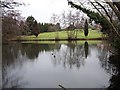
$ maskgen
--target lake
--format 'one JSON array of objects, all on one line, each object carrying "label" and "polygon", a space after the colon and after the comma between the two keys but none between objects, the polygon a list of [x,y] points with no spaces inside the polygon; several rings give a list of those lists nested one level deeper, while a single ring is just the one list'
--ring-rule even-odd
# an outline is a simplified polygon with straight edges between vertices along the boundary
[{"label": "lake", "polygon": [[3,84],[3,88],[60,88],[59,85],[61,85],[65,87],[66,88],[106,88],[110,86],[110,80],[116,69],[113,64],[109,63],[109,58],[111,54],[111,53],[108,47],[109,44],[105,44],[105,43],[101,41],[93,43],[94,42],[81,41],[83,42],[71,42],[62,44],[60,43],[51,43],[47,44],[43,43],[12,43],[5,45],[3,45],[2,50],[2,60],[3,66],[2,70],[3,80],[2,79]]}]

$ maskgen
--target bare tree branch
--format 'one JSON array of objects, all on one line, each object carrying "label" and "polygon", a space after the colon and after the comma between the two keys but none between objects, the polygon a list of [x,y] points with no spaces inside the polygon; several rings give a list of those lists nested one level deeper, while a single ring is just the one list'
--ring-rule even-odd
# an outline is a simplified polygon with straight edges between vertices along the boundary
[{"label": "bare tree branch", "polygon": [[108,5],[110,6],[117,16],[120,21],[120,11],[112,4],[114,3],[109,1],[111,0],[105,0]]},{"label": "bare tree branch", "polygon": [[111,21],[107,19],[108,18],[104,16],[99,10],[93,3],[92,1],[91,3],[102,16],[107,20],[112,27],[113,29],[120,38],[120,34],[119,33],[113,24],[114,23],[109,22]]}]

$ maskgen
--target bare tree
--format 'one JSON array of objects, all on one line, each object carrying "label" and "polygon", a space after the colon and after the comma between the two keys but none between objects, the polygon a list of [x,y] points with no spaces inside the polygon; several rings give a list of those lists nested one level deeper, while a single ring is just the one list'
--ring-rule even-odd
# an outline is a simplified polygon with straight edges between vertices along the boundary
[{"label": "bare tree", "polygon": [[20,28],[19,25],[20,27],[20,22],[22,18],[20,15],[20,14],[19,10],[15,10],[15,7],[20,7],[18,6],[23,5],[23,3],[13,0],[2,0],[1,2],[0,0],[2,12],[2,37],[3,41],[2,39],[3,42],[7,41],[11,39],[13,39],[17,36],[20,35]]},{"label": "bare tree", "polygon": [[58,40],[59,38],[59,32],[58,32],[60,29],[60,17],[58,15],[54,14],[53,14],[50,21],[53,25],[54,24],[55,25],[50,27],[52,28],[56,31],[55,35],[55,39]]},{"label": "bare tree", "polygon": [[84,14],[77,10],[74,11],[70,10],[69,9],[68,13],[64,13],[62,14],[63,16],[64,23],[63,21],[64,25],[68,28],[66,28],[68,37],[68,39],[73,39],[77,38],[78,30],[80,30],[80,28],[82,28],[84,24],[84,20],[82,19],[87,18]]}]

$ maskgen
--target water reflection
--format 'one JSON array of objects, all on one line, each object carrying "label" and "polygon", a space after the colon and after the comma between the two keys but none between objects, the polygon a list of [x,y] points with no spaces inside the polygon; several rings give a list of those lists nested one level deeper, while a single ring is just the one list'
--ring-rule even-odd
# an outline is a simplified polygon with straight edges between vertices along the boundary
[{"label": "water reflection", "polygon": [[23,77],[22,77],[24,72],[21,71],[21,67],[22,68],[24,63],[29,62],[25,60],[33,61],[37,59],[40,52],[46,52],[51,50],[55,50],[53,49],[58,50],[60,47],[60,45],[56,45],[55,43],[55,45],[41,44],[42,45],[36,44],[27,44],[15,43],[11,43],[8,45],[3,45],[2,52],[2,60],[3,58],[2,63],[2,87],[5,88],[13,88],[24,87],[24,85],[25,85],[29,82],[25,82]]},{"label": "water reflection", "polygon": [[87,58],[88,54],[89,46],[87,40],[84,44],[84,48],[85,54],[85,58]]},{"label": "water reflection", "polygon": [[16,72],[9,72],[7,69],[3,68],[2,73],[2,88],[17,88],[21,87],[26,84],[28,83],[24,82],[23,78],[21,77],[23,76],[17,76],[15,75],[19,75],[18,71]]},{"label": "water reflection", "polygon": [[116,54],[118,55],[112,55],[109,57],[110,63],[111,65],[112,63],[113,67],[112,72],[114,72],[112,75],[111,79],[110,80],[110,86],[108,87],[109,89],[113,88],[117,88],[120,89],[120,54]]},{"label": "water reflection", "polygon": [[[23,80],[22,76],[19,76],[19,71],[18,71],[20,68],[22,64],[22,58],[20,58],[21,54],[20,55],[19,50],[17,46],[13,44],[8,44],[10,45],[4,45],[2,49],[2,60],[3,58],[2,63],[2,87],[5,88],[10,88],[23,87],[21,86],[25,84],[25,82],[21,80]],[[18,70],[15,70],[16,65],[18,68],[19,66]],[[19,57],[19,61],[18,59]]]},{"label": "water reflection", "polygon": [[104,45],[101,45],[102,50],[101,48],[100,52],[101,51],[98,56],[99,58],[101,67],[104,68],[105,71],[111,75],[109,76],[111,76],[109,80],[110,84],[108,87],[108,89],[119,88],[120,90],[120,54],[116,54],[118,53],[114,54],[110,53],[111,47],[109,47],[109,44],[105,44],[107,45],[102,46]]},{"label": "water reflection", "polygon": [[72,68],[74,66],[78,68],[79,69],[81,65],[84,65],[85,63],[84,58],[85,60],[84,53],[84,49],[82,45],[76,45],[73,43],[68,43],[67,45],[63,44],[61,46],[60,50],[57,52],[54,51],[54,53],[55,57],[53,58],[52,56],[52,61],[55,66],[58,64],[58,63],[63,65],[65,69],[68,65],[69,68]]},{"label": "water reflection", "polygon": [[[3,46],[2,51],[3,63],[2,61],[3,68],[2,72],[3,76],[3,87],[8,88],[24,87],[31,88],[53,87],[57,87],[58,83],[61,84],[65,85],[68,87],[78,88],[82,88],[86,87],[91,88],[95,87],[97,88],[110,87],[108,88],[115,87],[119,87],[120,70],[120,66],[119,68],[120,63],[118,59],[120,55],[114,56],[110,53],[109,49],[106,49],[106,47],[109,47],[102,44],[89,44],[87,41],[83,43],[85,44],[79,44],[70,42],[67,44],[61,44],[57,43],[53,44],[27,44],[17,43],[6,45]],[[54,83],[49,83],[52,81]],[[106,80],[110,80],[110,82],[108,81]]]}]

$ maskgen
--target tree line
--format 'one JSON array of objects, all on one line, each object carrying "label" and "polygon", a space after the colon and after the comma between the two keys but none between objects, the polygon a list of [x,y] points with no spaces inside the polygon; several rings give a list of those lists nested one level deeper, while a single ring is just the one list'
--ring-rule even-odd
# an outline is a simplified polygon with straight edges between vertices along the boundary
[{"label": "tree line", "polygon": [[41,33],[45,32],[49,32],[56,31],[56,29],[61,29],[60,24],[59,23],[55,24],[49,23],[38,23],[36,19],[35,21],[35,18],[32,16],[28,16],[24,23],[24,26],[26,26],[26,29],[23,29],[26,31],[27,29],[27,34],[24,35],[35,35],[36,37]]},{"label": "tree line", "polygon": [[37,22],[33,16],[28,16],[26,20],[24,17],[22,17],[20,12],[18,12],[20,11],[15,9],[15,8],[20,6],[22,5],[26,5],[23,3],[21,3],[17,1],[13,0],[7,0],[5,1],[0,1],[2,9],[2,17],[1,15],[2,21],[2,38],[3,40],[1,41],[5,42],[16,38],[16,36],[25,35],[35,35],[37,37],[40,33],[45,32],[49,32],[57,30],[55,29],[60,29],[60,25],[58,22],[56,25],[51,23],[43,23]]},{"label": "tree line", "polygon": [[[66,12],[62,13],[61,18],[58,17],[60,16],[53,14],[53,16],[51,18],[51,23],[43,23],[39,22],[32,16],[28,16],[26,19],[22,17],[19,11],[20,10],[15,10],[15,7],[18,7],[22,5],[26,5],[23,3],[17,2],[14,0],[9,0],[4,1],[1,1],[2,11],[3,11],[2,14],[2,37],[3,41],[12,40],[10,39],[14,39],[17,37],[15,36],[26,35],[35,35],[37,37],[40,33],[47,32],[57,31],[61,30],[61,25],[63,29],[64,27],[64,30],[67,30],[68,38],[76,38],[77,36],[77,31],[73,29],[78,29],[83,28],[85,19],[84,20],[84,15],[81,15],[79,11],[74,12],[74,14],[70,9],[67,14]],[[58,38],[58,34],[57,33],[56,38]]]}]

